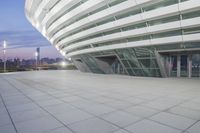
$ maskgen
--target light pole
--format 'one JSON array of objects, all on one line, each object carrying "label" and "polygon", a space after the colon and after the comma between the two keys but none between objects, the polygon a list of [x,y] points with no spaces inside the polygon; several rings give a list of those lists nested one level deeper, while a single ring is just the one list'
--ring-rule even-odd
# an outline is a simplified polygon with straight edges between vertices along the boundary
[{"label": "light pole", "polygon": [[38,52],[35,52],[36,65],[35,68],[36,66],[36,70],[37,70],[38,58],[37,59],[38,55]]},{"label": "light pole", "polygon": [[4,60],[4,74],[6,71],[6,52],[7,44],[5,40],[3,43],[3,48]]}]

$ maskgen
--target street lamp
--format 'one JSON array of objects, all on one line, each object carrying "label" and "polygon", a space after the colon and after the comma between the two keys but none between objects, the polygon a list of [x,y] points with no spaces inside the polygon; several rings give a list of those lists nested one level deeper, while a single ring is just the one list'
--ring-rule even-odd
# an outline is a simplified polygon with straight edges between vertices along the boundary
[{"label": "street lamp", "polygon": [[38,55],[38,52],[35,52],[36,65],[35,66],[37,71],[37,69],[38,59],[37,61],[38,57],[37,59]]},{"label": "street lamp", "polygon": [[3,48],[4,60],[4,74],[6,71],[6,52],[7,44],[5,40],[3,43]]},{"label": "street lamp", "polygon": [[61,61],[61,65],[63,68],[67,66],[67,64],[64,60],[62,63]]},{"label": "street lamp", "polygon": [[70,56],[68,59],[70,62],[72,60]]}]

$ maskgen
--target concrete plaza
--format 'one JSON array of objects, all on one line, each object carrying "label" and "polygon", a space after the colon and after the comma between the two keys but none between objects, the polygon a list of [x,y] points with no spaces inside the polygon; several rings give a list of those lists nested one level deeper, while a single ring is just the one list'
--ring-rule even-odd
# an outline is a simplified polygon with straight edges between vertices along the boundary
[{"label": "concrete plaza", "polygon": [[37,72],[26,72],[6,74],[0,74],[0,133],[200,133],[200,79],[153,78],[134,77],[114,75],[103,75],[83,73],[76,71],[39,71]]}]

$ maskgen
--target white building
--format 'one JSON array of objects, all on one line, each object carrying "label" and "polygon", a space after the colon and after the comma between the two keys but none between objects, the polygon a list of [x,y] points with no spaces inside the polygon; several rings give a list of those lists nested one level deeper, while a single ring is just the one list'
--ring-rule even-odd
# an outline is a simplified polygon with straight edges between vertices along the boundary
[{"label": "white building", "polygon": [[137,76],[170,77],[200,77],[200,0],[26,0],[25,9],[26,15],[29,21],[57,48],[64,57],[72,59],[77,68],[82,71],[98,73],[113,73]]}]

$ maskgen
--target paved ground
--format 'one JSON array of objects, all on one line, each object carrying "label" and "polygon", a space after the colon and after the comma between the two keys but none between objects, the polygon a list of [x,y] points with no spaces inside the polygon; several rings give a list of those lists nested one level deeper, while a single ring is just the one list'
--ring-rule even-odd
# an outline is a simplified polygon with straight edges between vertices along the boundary
[{"label": "paved ground", "polygon": [[200,133],[200,79],[172,79],[150,78],[143,78],[123,76],[103,75],[87,74],[74,71],[42,71],[38,72],[30,72],[7,74],[0,74],[0,133],[182,133]]}]

